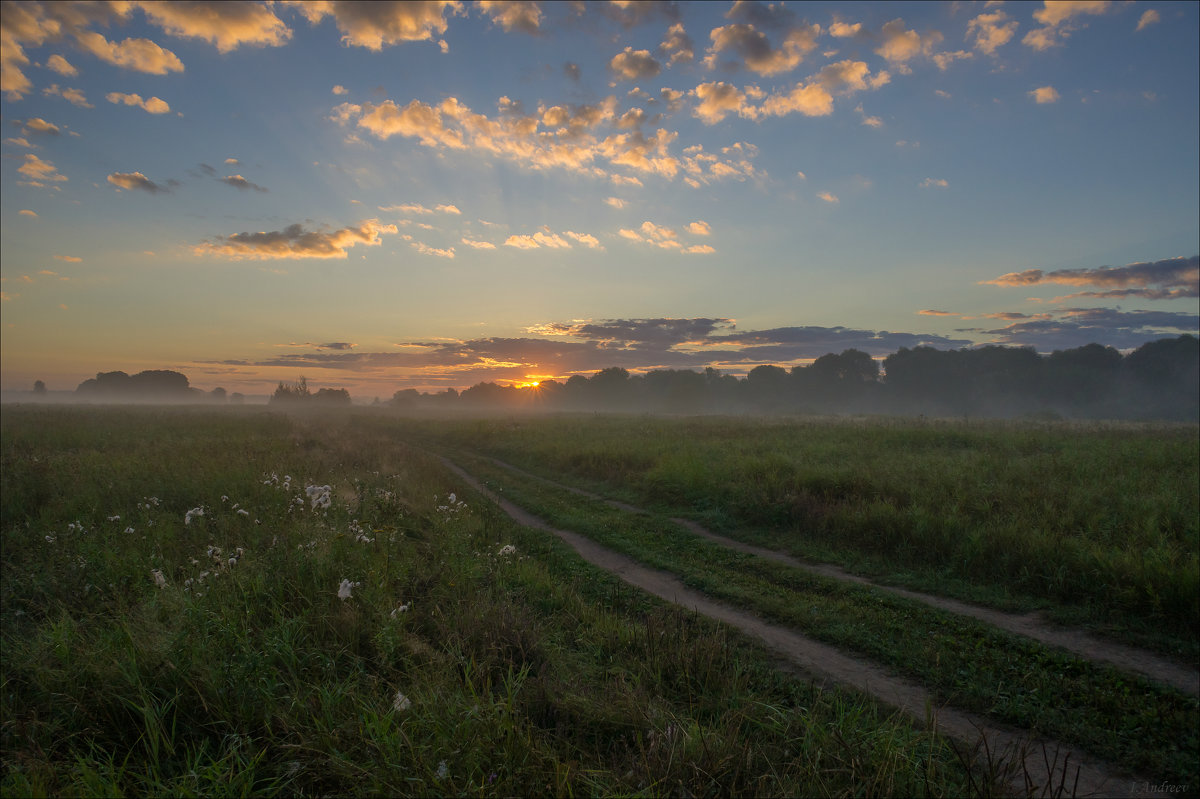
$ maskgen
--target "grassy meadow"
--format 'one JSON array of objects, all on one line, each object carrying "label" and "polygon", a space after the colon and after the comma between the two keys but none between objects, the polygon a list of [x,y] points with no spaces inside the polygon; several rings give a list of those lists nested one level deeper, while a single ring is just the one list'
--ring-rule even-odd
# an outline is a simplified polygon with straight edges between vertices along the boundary
[{"label": "grassy meadow", "polygon": [[[1195,786],[1199,778],[1196,698],[880,592],[817,578],[691,537],[667,517],[690,516],[724,533],[906,584],[1008,607],[1037,608],[1187,658],[1197,652],[1197,428],[1035,426],[571,416],[441,420],[404,418],[376,409],[289,415],[254,409],[6,406],[0,420],[0,498],[3,571],[0,583],[0,794],[7,795],[857,795],[952,796],[993,793],[1001,767],[857,693],[816,687],[741,633],[652,598],[584,562],[554,536],[520,526],[462,484],[435,456],[443,452],[526,508],[741,607],[868,658],[930,687],[940,700],[1083,747],[1131,774]],[[650,513],[623,512],[494,465],[485,456],[648,507]]]}]

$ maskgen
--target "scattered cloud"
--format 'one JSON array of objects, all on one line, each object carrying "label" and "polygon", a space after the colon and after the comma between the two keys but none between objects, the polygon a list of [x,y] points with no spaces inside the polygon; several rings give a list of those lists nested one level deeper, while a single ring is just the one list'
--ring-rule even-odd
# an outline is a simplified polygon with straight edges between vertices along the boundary
[{"label": "scattered cloud", "polygon": [[596,249],[603,250],[604,248],[600,245],[599,241],[596,237],[589,234],[583,234],[571,231],[564,231],[563,235],[590,249]]},{"label": "scattered cloud", "polygon": [[619,79],[628,80],[642,80],[656,77],[661,71],[661,65],[651,54],[648,50],[634,50],[628,45],[623,51],[612,58],[609,65],[610,69]]},{"label": "scattered cloud", "polygon": [[619,209],[623,208],[626,204],[625,200],[615,197],[608,197],[603,201],[608,205],[614,208]]},{"label": "scattered cloud", "polygon": [[1031,90],[1028,94],[1039,104],[1048,104],[1057,102],[1060,98],[1059,92],[1051,86],[1046,86]]},{"label": "scattered cloud", "polygon": [[79,263],[84,260],[80,257],[64,255],[54,255],[53,257],[58,260],[71,263]]},{"label": "scattered cloud", "polygon": [[452,16],[466,13],[464,4],[455,0],[429,0],[425,2],[371,3],[331,2],[319,3],[302,2],[294,4],[312,25],[318,24],[329,15],[342,35],[342,43],[380,52],[384,46],[417,41],[437,41],[443,50],[449,50],[445,39],[436,39],[445,33],[448,27],[447,12]]},{"label": "scattered cloud", "polygon": [[688,63],[694,61],[694,44],[692,40],[687,34],[682,23],[676,23],[668,29],[666,38],[659,46],[659,50],[668,60],[668,66],[674,66],[677,62]]},{"label": "scattered cloud", "polygon": [[343,86],[339,84],[334,86],[331,90],[333,94],[339,96],[347,94],[348,90]]},{"label": "scattered cloud", "polygon": [[994,12],[980,14],[969,21],[967,27],[967,38],[974,37],[974,48],[989,56],[995,56],[998,49],[1009,42],[1014,37],[1019,22],[1008,18],[1004,11],[998,10]]},{"label": "scattered cloud", "polygon": [[947,180],[943,179],[935,179],[927,177],[918,185],[922,188],[945,188],[949,185]]},{"label": "scattered cloud", "polygon": [[518,31],[533,35],[540,33],[540,25],[543,12],[538,3],[530,0],[478,0],[477,7],[490,17],[494,25],[498,25],[507,32]]},{"label": "scattered cloud", "polygon": [[8,143],[27,148],[35,149],[38,148],[23,137],[11,137],[4,140]]},{"label": "scattered cloud", "polygon": [[90,31],[82,31],[76,34],[76,39],[83,50],[110,64],[148,74],[165,75],[171,72],[184,72],[184,65],[174,53],[161,47],[152,41],[144,38],[128,38],[120,43],[110,42],[101,34]]},{"label": "scattered cloud", "polygon": [[898,18],[887,23],[883,26],[880,36],[882,40],[875,53],[883,58],[901,74],[907,74],[912,71],[908,64],[912,60],[920,56],[930,57],[934,47],[945,38],[940,33],[935,31],[922,35],[913,30],[907,29],[903,20]]},{"label": "scattered cloud", "polygon": [[47,58],[46,67],[57,73],[67,77],[73,77],[78,76],[79,70],[68,62],[62,55],[54,54]]},{"label": "scattered cloud", "polygon": [[42,185],[42,181],[57,182],[63,182],[69,179],[58,173],[57,169],[51,161],[40,159],[36,154],[26,154],[22,164],[17,171],[31,180],[36,185]]},{"label": "scattered cloud", "polygon": [[1118,349],[1131,349],[1163,336],[1165,332],[1194,333],[1200,325],[1200,317],[1193,314],[1144,311],[1124,311],[1108,308],[1065,308],[1053,314],[1039,315],[996,329],[981,331],[994,337],[990,343],[1011,346],[1029,346],[1040,352],[1074,348],[1097,342],[1103,342]]},{"label": "scattered cloud", "polygon": [[830,204],[839,204],[839,198],[835,195],[827,191],[822,191],[817,194],[818,198]]},{"label": "scattered cloud", "polygon": [[299,259],[303,258],[342,259],[347,258],[347,250],[359,244],[367,246],[380,246],[382,234],[397,234],[397,226],[381,224],[378,219],[371,219],[334,231],[306,231],[301,224],[292,224],[280,231],[234,234],[195,246],[193,252],[198,255],[211,255],[237,260]]},{"label": "scattered cloud", "polygon": [[1058,284],[1078,286],[1094,286],[1105,290],[1101,292],[1087,292],[1069,296],[1108,297],[1126,297],[1135,296],[1147,299],[1169,299],[1200,296],[1200,256],[1170,258],[1153,262],[1139,262],[1120,267],[1081,268],[1045,272],[1039,268],[1006,274],[980,284],[1010,287],[1044,284]]},{"label": "scattered cloud", "polygon": [[855,23],[851,24],[840,21],[835,21],[830,26],[829,31],[830,35],[836,38],[850,38],[859,35],[862,29],[862,23]]},{"label": "scattered cloud", "polygon": [[[742,67],[759,75],[768,76],[790,71],[798,66],[809,52],[815,48],[821,29],[819,25],[798,25],[788,30],[778,48],[773,48],[766,34],[753,25],[738,23],[715,28],[710,33],[711,44],[703,61],[709,69],[720,67],[735,69]],[[721,60],[721,53],[736,55],[737,61]]]},{"label": "scattered cloud", "polygon": [[139,107],[151,114],[164,114],[170,111],[170,105],[156,96],[145,100],[137,93],[129,94],[117,92],[111,92],[106,95],[106,100],[112,103]]},{"label": "scattered cloud", "polygon": [[107,181],[120,189],[131,190],[139,189],[154,194],[168,192],[168,189],[153,182],[140,172],[124,173],[117,172],[107,175]]},{"label": "scattered cloud", "polygon": [[917,315],[936,316],[959,316],[958,313],[939,310],[925,309],[917,311]]},{"label": "scattered cloud", "polygon": [[32,210],[26,209],[22,209],[18,211],[18,215],[28,216],[33,218],[37,218],[38,214]]},{"label": "scattered cloud", "polygon": [[694,235],[707,236],[711,234],[711,226],[706,222],[698,220],[687,225],[685,229]]},{"label": "scattered cloud", "polygon": [[1036,51],[1044,51],[1059,45],[1083,24],[1078,18],[1084,15],[1100,15],[1108,13],[1113,4],[1107,0],[1046,0],[1042,8],[1034,11],[1033,18],[1043,26],[1032,30],[1023,37],[1022,42]]},{"label": "scattered cloud", "polygon": [[469,239],[464,237],[460,240],[463,244],[478,250],[492,250],[496,249],[496,245],[490,242],[486,241]]},{"label": "scattered cloud", "polygon": [[220,178],[220,181],[239,190],[251,190],[262,193],[270,191],[264,187],[249,181],[240,175],[233,175]]},{"label": "scattered cloud", "polygon": [[146,17],[169,34],[176,37],[201,39],[215,46],[219,52],[226,53],[245,45],[263,47],[284,45],[291,39],[292,31],[275,15],[272,6],[249,2],[196,2],[180,3],[148,2],[144,1],[132,4],[142,10]]},{"label": "scattered cloud", "polygon": [[452,247],[447,249],[441,249],[430,246],[421,242],[413,241],[412,246],[422,254],[451,259],[456,257],[455,251]]},{"label": "scattered cloud", "polygon": [[87,101],[86,97],[82,91],[76,88],[60,89],[57,83],[43,89],[43,95],[50,96],[60,96],[78,107],[89,108],[95,107]]},{"label": "scattered cloud", "polygon": [[1162,20],[1158,11],[1153,9],[1148,9],[1141,14],[1135,31],[1140,31],[1149,26],[1157,23]]},{"label": "scattered cloud", "polygon": [[225,159],[223,163],[227,165],[237,165],[241,162],[236,158],[231,157]]},{"label": "scattered cloud", "polygon": [[531,235],[519,234],[509,236],[504,243],[505,246],[513,247],[519,249],[537,249],[541,248],[562,249],[568,249],[572,246],[560,235],[547,231],[539,231]]},{"label": "scattered cloud", "polygon": [[39,117],[27,119],[23,122],[19,123],[22,131],[26,136],[55,136],[60,135],[61,131],[58,126]]}]

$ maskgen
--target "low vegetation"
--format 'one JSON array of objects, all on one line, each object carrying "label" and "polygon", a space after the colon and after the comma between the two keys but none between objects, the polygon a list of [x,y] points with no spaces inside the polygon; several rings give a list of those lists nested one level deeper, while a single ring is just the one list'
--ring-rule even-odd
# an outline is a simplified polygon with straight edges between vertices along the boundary
[{"label": "low vegetation", "polygon": [[860,696],[817,688],[779,668],[761,649],[727,628],[652,600],[586,565],[549,535],[516,527],[453,481],[438,461],[341,418],[289,419],[256,411],[9,408],[0,422],[3,571],[0,624],[4,655],[0,706],[0,793],[7,795],[542,795],[551,794],[952,795],[990,788],[988,763],[969,771],[959,749]]}]

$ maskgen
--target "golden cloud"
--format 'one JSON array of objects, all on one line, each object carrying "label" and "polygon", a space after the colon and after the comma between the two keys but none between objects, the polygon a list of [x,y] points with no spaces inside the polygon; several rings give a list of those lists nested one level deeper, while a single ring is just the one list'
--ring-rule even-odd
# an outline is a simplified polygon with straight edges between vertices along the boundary
[{"label": "golden cloud", "polygon": [[[386,45],[415,41],[431,41],[444,34],[448,26],[446,13],[455,14],[465,13],[463,4],[457,0],[411,0],[407,2],[377,2],[363,3],[328,0],[324,2],[302,2],[294,0],[288,4],[297,7],[311,24],[317,24],[327,16],[332,16],[336,26],[341,33],[343,43],[378,51]],[[442,40],[443,50],[448,47]]]},{"label": "golden cloud", "polygon": [[293,32],[275,15],[270,7],[256,3],[220,1],[222,2],[191,2],[187,3],[141,2],[133,3],[152,21],[169,34],[177,37],[201,39],[214,45],[223,54],[244,45],[263,46],[281,46],[289,41]]},{"label": "golden cloud", "polygon": [[359,244],[367,246],[380,246],[382,234],[397,234],[397,226],[381,224],[378,219],[369,219],[352,226],[329,232],[319,231],[305,231],[301,224],[293,224],[280,231],[235,234],[196,246],[192,251],[198,255],[214,255],[236,260],[300,259],[304,258],[343,259],[347,257],[347,250]]},{"label": "golden cloud", "polygon": [[128,38],[120,43],[111,42],[99,33],[91,32],[78,32],[76,38],[81,47],[101,60],[114,65],[149,74],[164,75],[170,72],[184,72],[184,65],[174,53],[161,47],[152,41],[144,38]]},{"label": "golden cloud", "polygon": [[128,94],[117,92],[111,92],[106,95],[106,99],[111,103],[139,107],[151,114],[164,114],[170,111],[170,105],[156,96],[145,100],[137,93]]}]

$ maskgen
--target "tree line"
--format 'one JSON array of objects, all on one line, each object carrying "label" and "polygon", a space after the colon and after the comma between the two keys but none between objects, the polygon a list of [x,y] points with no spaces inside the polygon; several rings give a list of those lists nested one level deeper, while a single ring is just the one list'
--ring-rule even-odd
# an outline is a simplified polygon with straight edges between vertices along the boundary
[{"label": "tree line", "polygon": [[576,375],[563,382],[552,380],[524,389],[485,381],[459,393],[453,389],[431,395],[408,389],[396,392],[390,403],[399,407],[530,408],[561,410],[687,413],[867,413],[991,417],[1155,419],[1196,421],[1200,414],[1200,340],[1190,334],[1148,343],[1124,356],[1114,348],[1093,344],[1042,355],[1030,348],[990,346],[958,350],[940,350],[929,347],[903,348],[879,362],[857,348],[824,355],[805,367],[755,366],[743,379],[715,370],[658,370],[635,376],[620,366],[603,369],[588,377]]},{"label": "tree line", "polygon": [[[401,409],[518,409],[668,413],[859,413],[998,417],[1196,420],[1200,417],[1200,339],[1191,334],[1149,342],[1127,354],[1095,343],[1042,355],[1030,348],[990,346],[944,351],[929,347],[903,348],[879,362],[857,348],[824,355],[806,366],[759,365],[740,378],[716,370],[658,370],[636,375],[621,367],[603,368],[589,377],[575,375],[564,382],[549,380],[525,389],[484,381],[460,392],[451,388],[437,394],[408,389],[397,391],[388,404]],[[167,369],[135,373],[105,372],[78,385],[78,398],[103,401],[242,402],[244,396],[217,388],[207,392],[189,386],[187,376]],[[280,382],[269,401],[283,405],[349,406],[353,400],[346,389],[323,388],[312,393],[303,377],[296,383]]]}]

